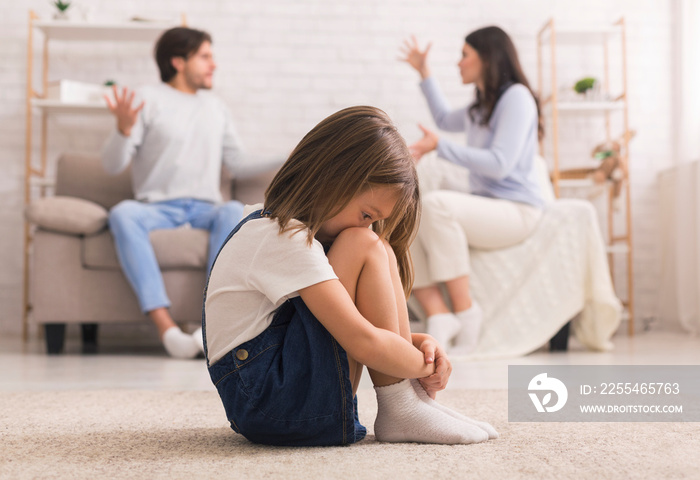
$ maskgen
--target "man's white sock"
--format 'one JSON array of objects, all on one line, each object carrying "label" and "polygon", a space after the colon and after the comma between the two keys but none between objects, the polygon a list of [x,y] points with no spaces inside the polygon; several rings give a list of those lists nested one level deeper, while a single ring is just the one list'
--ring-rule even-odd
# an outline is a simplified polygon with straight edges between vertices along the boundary
[{"label": "man's white sock", "polygon": [[476,426],[487,432],[489,436],[489,439],[493,439],[498,438],[499,434],[491,425],[486,422],[475,420],[461,414],[447,407],[432,399],[425,390],[417,379],[411,379],[410,381],[414,390],[420,399],[427,404],[447,414],[456,419]]},{"label": "man's white sock", "polygon": [[203,354],[204,350],[202,330],[200,326],[199,328],[195,330],[192,334],[192,336],[196,342],[199,349]]},{"label": "man's white sock", "polygon": [[177,326],[174,326],[167,329],[162,338],[163,344],[168,354],[174,358],[187,359],[194,358],[199,354],[200,350],[193,336],[185,333]]},{"label": "man's white sock", "polygon": [[461,327],[455,339],[455,347],[449,352],[459,354],[467,354],[476,349],[483,319],[483,311],[478,303],[473,302],[471,308],[456,313],[455,315],[459,322]]},{"label": "man's white sock", "polygon": [[403,380],[398,383],[382,387],[375,387],[377,397],[378,411],[374,426],[375,436],[378,441],[389,442],[411,442],[445,444],[466,444],[482,442],[488,440],[489,434],[477,426],[464,422],[456,422],[453,417],[421,401],[408,380]]},{"label": "man's white sock", "polygon": [[442,313],[429,316],[427,319],[427,327],[426,332],[437,340],[438,343],[447,351],[450,342],[455,335],[457,335],[460,329],[460,322],[454,314],[450,313]]}]

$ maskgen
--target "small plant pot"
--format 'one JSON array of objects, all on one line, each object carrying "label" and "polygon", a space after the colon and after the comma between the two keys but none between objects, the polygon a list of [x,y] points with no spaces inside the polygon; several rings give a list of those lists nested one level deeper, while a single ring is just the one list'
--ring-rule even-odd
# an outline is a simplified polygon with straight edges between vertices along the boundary
[{"label": "small plant pot", "polygon": [[59,11],[54,13],[53,18],[55,20],[68,20],[69,18],[67,12],[63,11],[64,12]]}]

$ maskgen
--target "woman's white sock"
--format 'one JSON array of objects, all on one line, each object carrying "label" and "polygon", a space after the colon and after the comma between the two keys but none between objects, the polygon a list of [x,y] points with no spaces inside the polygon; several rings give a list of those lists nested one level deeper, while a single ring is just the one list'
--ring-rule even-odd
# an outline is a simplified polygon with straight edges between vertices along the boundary
[{"label": "woman's white sock", "polygon": [[432,399],[425,390],[417,379],[411,379],[410,381],[414,390],[420,399],[427,404],[447,414],[456,419],[476,426],[487,432],[489,439],[493,439],[498,438],[499,434],[489,423],[472,419],[457,412],[447,407]]},{"label": "woman's white sock", "polygon": [[398,383],[382,387],[375,387],[377,397],[378,411],[374,426],[375,436],[378,441],[389,442],[411,442],[445,444],[466,444],[482,442],[488,440],[489,434],[477,426],[464,422],[456,421],[453,417],[422,401],[415,392],[409,381],[405,379]]},{"label": "woman's white sock", "polygon": [[427,319],[427,327],[426,332],[437,340],[438,343],[447,351],[450,342],[460,330],[460,322],[454,313],[442,313],[429,316]]},{"label": "woman's white sock", "polygon": [[192,335],[184,333],[178,326],[174,326],[167,329],[163,335],[162,340],[164,346],[168,354],[174,358],[187,359],[194,358],[199,354],[200,349],[196,341]]},{"label": "woman's white sock", "polygon": [[465,354],[470,353],[476,349],[483,319],[483,311],[478,303],[473,302],[471,308],[456,313],[455,315],[458,320],[460,325],[460,329],[455,339],[455,345],[450,353]]}]

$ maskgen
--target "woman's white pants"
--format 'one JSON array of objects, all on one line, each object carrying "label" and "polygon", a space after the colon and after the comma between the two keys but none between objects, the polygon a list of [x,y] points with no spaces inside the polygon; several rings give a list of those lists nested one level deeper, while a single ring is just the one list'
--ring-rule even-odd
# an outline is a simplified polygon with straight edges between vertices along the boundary
[{"label": "woman's white pants", "polygon": [[417,236],[410,248],[415,270],[414,288],[425,287],[464,276],[470,274],[469,257],[469,247],[480,249],[498,249],[516,245],[528,237],[534,230],[542,213],[541,209],[527,204],[444,190],[439,190],[426,193],[422,201],[422,216]]}]

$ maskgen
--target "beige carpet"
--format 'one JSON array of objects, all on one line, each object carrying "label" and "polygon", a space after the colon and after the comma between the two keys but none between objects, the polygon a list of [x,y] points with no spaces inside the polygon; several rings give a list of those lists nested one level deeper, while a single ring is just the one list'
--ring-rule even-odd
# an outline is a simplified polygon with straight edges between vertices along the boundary
[{"label": "beige carpet", "polygon": [[443,403],[479,419],[490,421],[501,432],[501,438],[480,445],[452,446],[377,443],[371,433],[376,404],[371,390],[361,390],[360,395],[360,417],[370,431],[368,438],[355,446],[327,448],[276,448],[253,445],[229,429],[219,400],[214,392],[99,391],[73,392],[0,393],[0,479],[47,478],[128,478],[245,479],[249,478],[358,479],[385,478],[403,480],[415,478],[420,480],[475,478],[489,479],[522,478],[553,479],[700,478],[700,423],[507,423],[507,391],[446,391],[440,397]]}]

